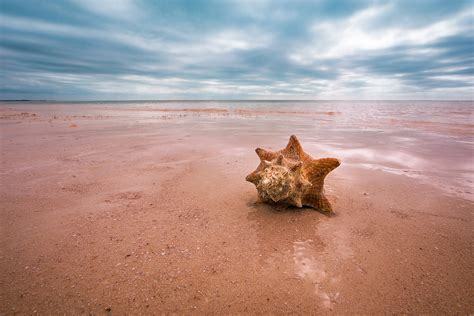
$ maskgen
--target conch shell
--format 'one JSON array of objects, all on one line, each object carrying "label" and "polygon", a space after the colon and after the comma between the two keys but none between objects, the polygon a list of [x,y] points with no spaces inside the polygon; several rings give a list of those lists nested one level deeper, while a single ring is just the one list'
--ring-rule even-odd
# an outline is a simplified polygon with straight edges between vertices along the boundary
[{"label": "conch shell", "polygon": [[296,136],[292,135],[285,149],[275,152],[268,151],[260,148],[255,150],[260,159],[260,163],[256,170],[249,174],[245,179],[256,186],[259,198],[265,202],[280,202],[298,207],[309,206],[325,213],[333,213],[331,205],[323,192],[324,180],[327,174],[340,165],[340,160],[332,158],[313,159],[310,155],[306,154],[303,149]]}]

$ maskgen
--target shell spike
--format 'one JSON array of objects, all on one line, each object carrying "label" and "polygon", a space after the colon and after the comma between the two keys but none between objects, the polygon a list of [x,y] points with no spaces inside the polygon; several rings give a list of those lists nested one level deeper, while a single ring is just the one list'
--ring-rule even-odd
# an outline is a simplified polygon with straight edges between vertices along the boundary
[{"label": "shell spike", "polygon": [[290,204],[291,204],[299,208],[303,207],[301,197],[293,197],[290,202]]},{"label": "shell spike", "polygon": [[268,151],[261,148],[257,148],[255,151],[259,157],[261,161],[266,160],[272,160],[275,155],[273,152]]},{"label": "shell spike", "polygon": [[300,153],[303,152],[303,149],[299,141],[295,135],[291,135],[288,143],[285,149],[289,151],[292,151],[296,153]]},{"label": "shell spike", "polygon": [[279,155],[276,161],[276,164],[281,165],[283,165],[283,160],[284,158],[282,154],[279,154]]},{"label": "shell spike", "polygon": [[246,181],[256,184],[258,181],[260,177],[260,174],[256,172],[253,172],[248,175],[247,175],[245,179],[246,179]]}]

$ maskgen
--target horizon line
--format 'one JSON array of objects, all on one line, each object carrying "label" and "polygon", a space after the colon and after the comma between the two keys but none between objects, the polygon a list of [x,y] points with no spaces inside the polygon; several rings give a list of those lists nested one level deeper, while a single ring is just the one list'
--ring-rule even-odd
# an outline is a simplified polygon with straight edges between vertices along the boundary
[{"label": "horizon line", "polygon": [[450,102],[473,102],[474,99],[444,99],[440,100],[430,99],[316,99],[312,100],[290,99],[141,99],[119,100],[109,100],[105,99],[101,100],[68,100],[54,99],[50,100],[46,99],[1,99],[0,102],[316,102],[339,101],[353,101],[376,102],[382,101],[385,102],[414,101],[424,102],[425,101]]}]

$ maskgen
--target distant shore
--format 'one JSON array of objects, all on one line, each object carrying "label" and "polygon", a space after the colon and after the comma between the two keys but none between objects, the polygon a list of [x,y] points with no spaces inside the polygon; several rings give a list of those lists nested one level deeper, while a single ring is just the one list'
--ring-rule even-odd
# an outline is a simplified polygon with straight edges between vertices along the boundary
[{"label": "distant shore", "polygon": [[301,102],[305,103],[314,102],[366,102],[408,102],[412,101],[417,102],[473,102],[473,99],[448,99],[444,100],[418,99],[408,100],[386,99],[388,100],[380,99],[373,99],[369,100],[363,99],[339,99],[341,100],[333,99],[146,99],[142,100],[136,99],[125,100],[97,99],[86,100],[52,99],[2,99],[0,102],[51,102],[56,103],[60,102],[65,103],[87,103],[102,102],[109,103],[113,102],[118,103],[151,102],[285,102],[283,103],[293,102],[297,103]]}]

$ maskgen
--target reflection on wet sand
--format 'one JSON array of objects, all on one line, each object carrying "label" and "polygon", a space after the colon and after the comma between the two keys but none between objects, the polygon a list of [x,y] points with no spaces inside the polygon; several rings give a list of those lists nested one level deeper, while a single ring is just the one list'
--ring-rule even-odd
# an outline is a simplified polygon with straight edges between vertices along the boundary
[{"label": "reflection on wet sand", "polygon": [[441,133],[451,135],[463,135],[473,137],[474,135],[474,124],[451,123],[447,122],[440,122],[425,120],[411,120],[393,119],[386,120],[388,125],[397,127],[410,128],[416,130],[420,130],[437,133]]},{"label": "reflection on wet sand", "polygon": [[339,292],[336,293],[330,296],[325,290],[325,282],[328,277],[324,261],[319,261],[312,253],[312,244],[313,240],[310,239],[305,241],[298,241],[294,242],[293,260],[294,262],[296,274],[302,279],[313,284],[315,293],[321,300],[324,307],[327,308],[331,307],[332,301],[335,301],[339,297]]},{"label": "reflection on wet sand", "polygon": [[319,223],[328,217],[310,208],[302,208],[302,209],[277,205],[270,205],[252,200],[248,205],[253,211],[248,214],[248,218],[251,222],[256,224],[258,240],[258,244],[261,249],[265,259],[277,253],[287,253],[291,251],[294,243],[299,240],[314,239],[313,244],[316,250],[324,250],[324,243],[318,239],[316,232],[316,228]]},{"label": "reflection on wet sand", "polygon": [[[300,209],[282,206],[272,206],[258,202],[247,205],[255,210],[248,214],[248,219],[255,224],[263,264],[272,268],[277,267],[283,282],[287,278],[295,278],[305,283],[313,289],[315,301],[325,308],[331,308],[340,296],[338,285],[340,278],[338,268],[352,256],[352,250],[348,246],[342,232],[331,226],[327,226],[328,217],[309,208]],[[336,249],[335,255],[326,249]],[[333,266],[328,266],[329,262]]]}]

